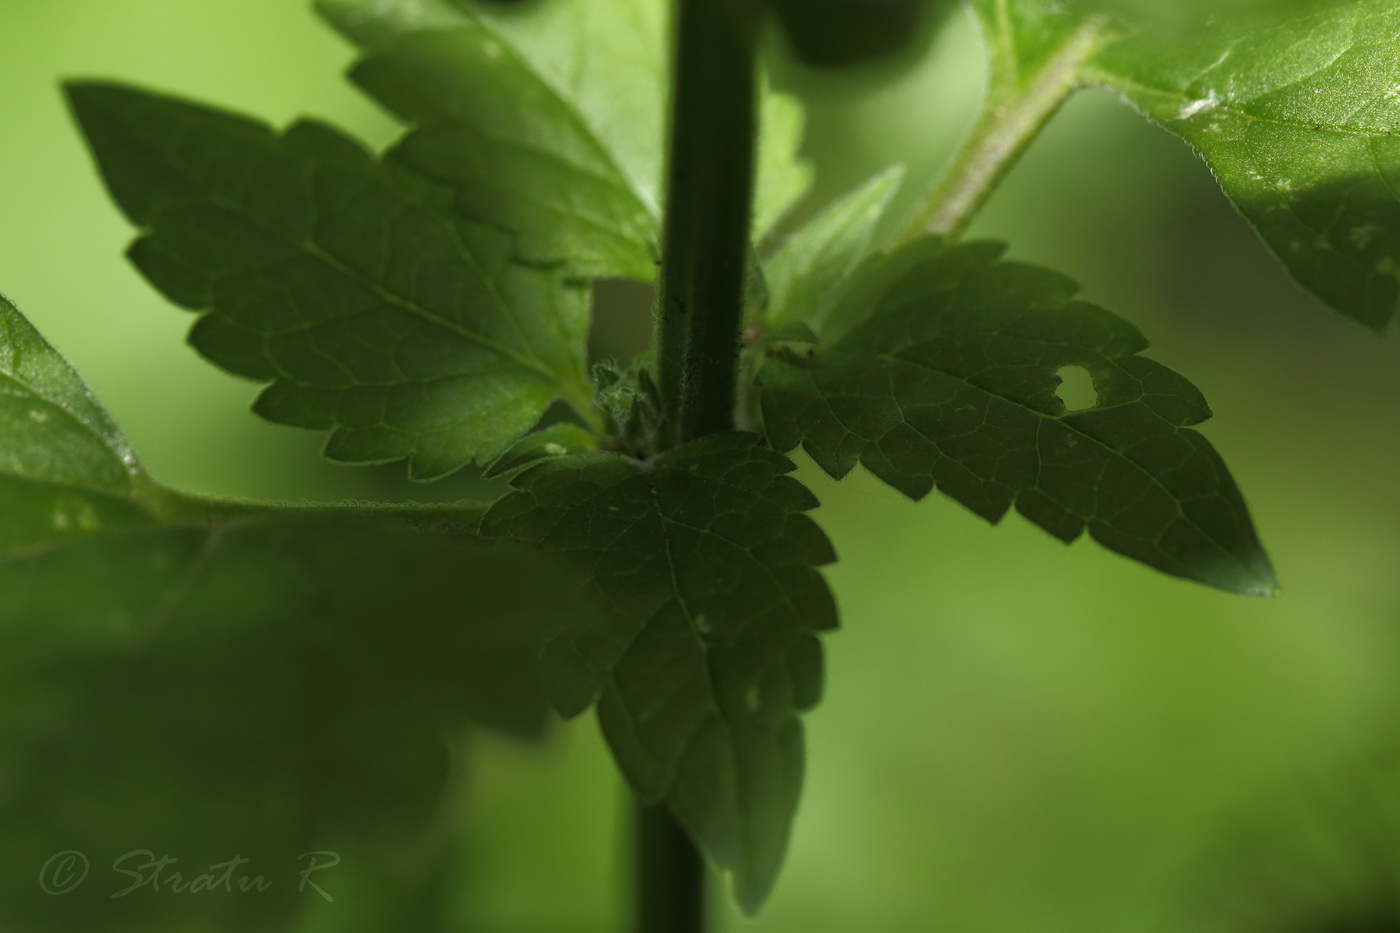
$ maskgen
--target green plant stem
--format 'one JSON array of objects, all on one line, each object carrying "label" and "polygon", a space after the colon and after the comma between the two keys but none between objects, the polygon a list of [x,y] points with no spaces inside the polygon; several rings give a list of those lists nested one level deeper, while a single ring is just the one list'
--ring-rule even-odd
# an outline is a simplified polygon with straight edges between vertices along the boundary
[{"label": "green plant stem", "polygon": [[[661,277],[654,318],[658,382],[663,404],[662,446],[669,446],[733,428],[753,187],[757,122],[756,5],[750,0],[677,0],[667,187]],[[705,862],[686,833],[664,807],[639,806],[637,816],[637,933],[700,933],[704,928]]]},{"label": "green plant stem", "polygon": [[900,237],[902,243],[931,235],[953,240],[961,235],[993,190],[1052,116],[1082,83],[1081,68],[1109,37],[1103,18],[1092,18],[1072,34],[1038,71],[1024,80],[1018,76],[1016,52],[1010,41],[1012,27],[1005,17],[1005,4],[999,4],[1001,22],[996,35],[987,36],[992,55],[992,72],[987,96],[977,123],[941,177],[930,190]]},{"label": "green plant stem", "polygon": [[658,381],[664,405],[663,446],[670,446],[704,435],[732,429],[754,175],[757,89],[755,58],[756,15],[753,0],[678,0],[665,224],[661,276],[655,318]]},{"label": "green plant stem", "polygon": [[704,863],[699,853],[684,831],[664,806],[638,806],[636,817],[636,844],[641,857],[636,862],[636,881],[639,894],[636,927],[637,933],[700,933],[705,929],[704,888]]}]

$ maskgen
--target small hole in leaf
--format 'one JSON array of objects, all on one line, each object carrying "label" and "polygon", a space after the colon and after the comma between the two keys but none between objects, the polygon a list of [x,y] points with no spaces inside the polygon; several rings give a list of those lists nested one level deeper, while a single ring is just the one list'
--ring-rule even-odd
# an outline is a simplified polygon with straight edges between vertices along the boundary
[{"label": "small hole in leaf", "polygon": [[1064,403],[1066,411],[1072,412],[1093,408],[1098,402],[1098,395],[1091,374],[1081,366],[1066,366],[1059,369],[1056,374],[1060,381],[1060,385],[1056,395]]}]

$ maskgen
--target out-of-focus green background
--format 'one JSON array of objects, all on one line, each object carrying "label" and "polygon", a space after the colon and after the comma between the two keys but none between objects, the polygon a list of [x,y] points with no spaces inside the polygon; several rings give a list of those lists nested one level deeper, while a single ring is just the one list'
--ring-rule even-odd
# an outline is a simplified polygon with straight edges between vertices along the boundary
[{"label": "out-of-focus green background", "polygon": [[[845,625],[828,639],[828,696],[808,720],[809,776],[787,866],[772,901],[755,921],[725,905],[722,929],[762,931],[1020,931],[1303,930],[1311,916],[1335,917],[1400,884],[1400,782],[1382,766],[1400,717],[1400,340],[1373,338],[1294,290],[1187,149],[1102,92],[1072,100],[990,204],[971,235],[1009,239],[1013,257],[1045,263],[1080,280],[1087,296],[1136,322],[1154,343],[1153,354],[1197,382],[1217,413],[1205,430],[1233,467],[1278,569],[1284,592],[1274,601],[1247,601],[1160,576],[1082,542],[1066,548],[1013,515],[997,529],[937,496],[917,505],[859,474],[839,485],[803,464],[841,558],[829,572]],[[384,146],[395,127],[339,77],[351,54],[298,0],[0,0],[0,287],[80,370],[132,438],[156,478],[201,493],[298,499],[445,494],[396,481],[393,470],[353,471],[319,462],[316,436],[259,422],[246,411],[256,388],[213,370],[182,343],[190,316],[165,304],[120,257],[132,231],[108,201],[59,98],[61,77],[107,76],[167,90],[282,122],[316,114]],[[473,759],[459,884],[450,911],[467,931],[546,933],[620,929],[627,905],[623,793],[590,719],[566,726],[543,748],[483,738]],[[807,100],[819,202],[894,160],[911,166],[906,197],[923,187],[972,117],[981,85],[977,31],[959,11],[938,35],[890,65],[814,75],[778,61],[774,81]]]}]

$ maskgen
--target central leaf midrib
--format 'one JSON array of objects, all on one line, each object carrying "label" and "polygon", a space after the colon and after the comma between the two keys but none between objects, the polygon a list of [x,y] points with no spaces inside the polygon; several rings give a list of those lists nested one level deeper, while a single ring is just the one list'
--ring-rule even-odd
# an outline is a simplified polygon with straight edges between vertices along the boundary
[{"label": "central leaf midrib", "polygon": [[[1241,108],[1255,102],[1256,98],[1231,106],[1222,101],[1213,106],[1209,112],[1223,114],[1264,124],[1311,132],[1326,132],[1334,135],[1365,139],[1375,139],[1386,138],[1390,131],[1378,130],[1347,129],[1340,125],[1323,122],[1319,120],[1295,122],[1275,117],[1263,116]],[[1092,67],[1085,70],[1084,77],[1109,90],[1116,90],[1121,87],[1128,87],[1188,104],[1197,99],[1187,93],[1154,86],[1149,84],[1100,67]],[[1181,119],[1161,118],[1162,123],[1175,128],[1187,122]],[[1275,93],[1282,88],[1267,92]]]},{"label": "central leaf midrib", "polygon": [[[339,260],[314,241],[308,239],[299,245],[334,269],[354,279],[367,287],[387,303],[398,306],[432,324],[436,324],[466,339],[488,348],[526,368],[535,370],[555,384],[559,384],[559,377],[535,356],[526,357],[460,323],[441,316],[415,301],[395,294],[368,275]],[[519,336],[518,323],[488,276],[483,275],[481,269],[469,260],[470,264],[495,295]]]},{"label": "central leaf midrib", "polygon": [[[1165,494],[1173,504],[1179,517],[1208,540],[1222,553],[1246,569],[1251,577],[1257,576],[1254,570],[1186,514],[1176,496],[1151,471],[1128,455],[1109,446],[1104,442],[1061,418],[1037,410],[1019,401],[974,383],[968,378],[923,361],[907,358],[890,353],[880,352],[875,357],[886,362],[899,363],[920,367],[938,373],[998,400],[1034,415],[1043,422],[1054,421],[1100,448],[1110,455],[1130,464]],[[891,390],[891,396],[900,412],[902,422],[930,443],[938,446],[937,442],[916,428],[904,418],[904,406],[897,395]],[[1181,428],[1171,424],[1173,432],[1179,435]],[[850,432],[859,437],[865,436],[856,431]],[[1087,525],[1089,520],[1076,514]],[[1017,496],[1013,490],[1013,499]],[[1154,417],[1161,417],[1153,412]]]},{"label": "central leaf midrib", "polygon": [[[334,257],[312,238],[295,239],[254,213],[226,197],[203,182],[199,175],[156,147],[145,146],[175,171],[197,187],[211,204],[251,223],[280,240],[305,251],[373,292],[387,303],[401,308],[431,324],[435,324],[488,348],[526,368],[535,370],[557,385],[562,385],[559,376],[537,358],[524,356],[461,324],[441,316],[407,297],[394,294],[367,274]],[[508,304],[499,293],[492,278],[484,273],[456,231],[452,229],[452,236],[460,245],[463,258],[496,298],[501,309],[519,335],[518,324]],[[148,237],[157,232],[162,211],[152,217],[142,232]],[[269,153],[281,161],[287,161],[279,146]],[[372,183],[384,183],[372,176],[365,176]],[[313,227],[315,210],[313,200],[311,209]],[[451,222],[439,217],[440,221],[453,228]]]},{"label": "central leaf midrib", "polygon": [[503,33],[487,20],[475,14],[470,14],[483,33],[498,42],[518,65],[559,101],[576,126],[593,144],[602,158],[623,182],[628,192],[648,215],[654,224],[659,224],[659,218],[639,189],[636,182],[623,170],[617,157],[604,142],[602,136],[587,118],[581,108],[526,57],[524,53]]},{"label": "central leaf midrib", "polygon": [[659,489],[651,477],[643,476],[651,499],[651,508],[661,534],[664,545],[664,553],[673,596],[682,613],[689,631],[699,647],[704,668],[709,705],[724,719],[724,713],[718,699],[719,692],[714,680],[714,673],[709,662],[709,648],[696,624],[680,585],[668,527],[671,523],[661,506]]},{"label": "central leaf midrib", "polygon": [[[729,756],[735,787],[735,797],[741,810],[748,816],[750,795],[747,788],[746,769],[741,766],[734,737],[739,725],[731,720],[719,699],[719,689],[714,680],[715,674],[710,664],[709,647],[696,625],[679,585],[668,526],[673,525],[687,528],[699,534],[713,533],[669,518],[660,507],[660,492],[651,477],[645,477],[652,496],[652,506],[665,543],[665,553],[673,593],[694,639],[699,645],[704,668],[708,704],[714,717],[723,725],[727,738],[724,746]],[[739,861],[746,862],[754,847],[752,819],[745,819],[740,822],[744,843]],[[686,740],[687,747],[694,741],[695,731]],[[702,719],[697,723],[696,731],[704,724]],[[708,481],[719,483],[712,478],[706,477]]]}]

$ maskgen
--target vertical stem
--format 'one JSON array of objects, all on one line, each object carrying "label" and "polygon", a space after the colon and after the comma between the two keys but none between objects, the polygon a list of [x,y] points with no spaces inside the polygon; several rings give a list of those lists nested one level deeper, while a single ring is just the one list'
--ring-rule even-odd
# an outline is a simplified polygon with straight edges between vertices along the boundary
[{"label": "vertical stem", "polygon": [[[751,0],[677,0],[665,223],[661,279],[654,319],[658,380],[664,408],[662,445],[668,447],[709,434],[733,430],[753,187],[757,120],[756,39],[758,5]],[[637,933],[700,933],[704,928],[704,860],[682,828],[664,807],[637,807]]]},{"label": "vertical stem", "polygon": [[732,429],[754,173],[756,124],[755,3],[751,0],[678,0],[663,258],[655,324],[658,376],[665,411],[665,447],[697,437]]},{"label": "vertical stem", "polygon": [[705,927],[704,890],[704,862],[691,841],[664,806],[638,806],[637,811],[636,842],[639,854],[636,866],[637,901],[636,933],[702,933]]}]

